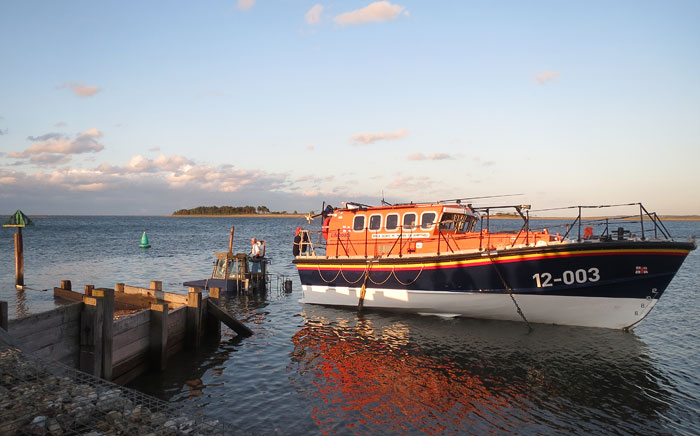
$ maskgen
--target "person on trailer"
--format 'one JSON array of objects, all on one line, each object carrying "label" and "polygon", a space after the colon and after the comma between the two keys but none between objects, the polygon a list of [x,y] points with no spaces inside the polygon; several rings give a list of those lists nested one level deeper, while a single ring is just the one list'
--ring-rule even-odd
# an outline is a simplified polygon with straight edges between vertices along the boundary
[{"label": "person on trailer", "polygon": [[251,238],[251,250],[250,257],[255,258],[259,258],[264,257],[265,253],[266,243],[265,241],[259,241],[254,238]]}]

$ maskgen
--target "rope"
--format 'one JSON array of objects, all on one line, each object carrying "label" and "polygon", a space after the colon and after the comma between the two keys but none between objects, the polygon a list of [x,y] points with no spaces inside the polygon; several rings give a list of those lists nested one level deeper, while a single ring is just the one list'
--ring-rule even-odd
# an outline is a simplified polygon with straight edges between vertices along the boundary
[{"label": "rope", "polygon": [[371,267],[371,263],[368,262],[364,273],[364,280],[361,289],[360,296],[358,304],[358,312],[361,312],[363,307],[364,300],[366,291],[366,283],[369,276],[369,272]]},{"label": "rope", "polygon": [[395,266],[393,267],[392,272],[394,276],[398,283],[404,286],[409,286],[417,281],[424,269],[425,265],[424,263],[421,267],[421,269],[416,277],[411,281],[407,283],[405,283],[401,282],[395,272]]},{"label": "rope", "polygon": [[370,277],[368,277],[368,280],[375,285],[379,286],[384,284],[390,279],[392,275],[392,271],[390,271],[386,279],[381,282],[376,282]]},{"label": "rope", "polygon": [[320,265],[318,263],[317,265],[317,269],[320,277],[324,282],[329,284],[334,282],[338,277],[340,274],[341,270],[340,269],[334,278],[330,280],[326,280],[323,276],[320,269]]},{"label": "rope", "polygon": [[[339,265],[339,270],[340,274],[345,281],[349,284],[352,285],[357,283],[364,278],[364,273],[360,275],[358,279],[353,282],[347,279],[342,271],[342,265],[343,264]],[[366,273],[366,268],[365,271]]]},{"label": "rope", "polygon": [[492,257],[490,250],[487,249],[487,253],[490,260],[497,274],[501,280],[516,308],[517,312],[526,324],[530,333],[533,329],[531,325],[527,319],[524,314],[513,295],[512,290],[501,273]]}]

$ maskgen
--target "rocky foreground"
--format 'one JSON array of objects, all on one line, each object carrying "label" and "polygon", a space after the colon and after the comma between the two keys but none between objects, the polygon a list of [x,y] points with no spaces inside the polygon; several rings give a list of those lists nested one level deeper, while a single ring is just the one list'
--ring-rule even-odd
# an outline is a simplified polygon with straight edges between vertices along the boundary
[{"label": "rocky foreground", "polygon": [[197,417],[188,417],[167,403],[112,384],[60,365],[40,361],[14,347],[5,346],[0,340],[0,435],[150,435],[154,436],[197,435],[223,435],[228,433],[221,422]]}]

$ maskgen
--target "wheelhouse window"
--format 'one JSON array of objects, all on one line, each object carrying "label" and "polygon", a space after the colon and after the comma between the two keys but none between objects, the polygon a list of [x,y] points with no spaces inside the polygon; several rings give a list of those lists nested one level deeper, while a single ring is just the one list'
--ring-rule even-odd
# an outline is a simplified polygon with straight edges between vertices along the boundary
[{"label": "wheelhouse window", "polygon": [[436,213],[434,212],[426,212],[421,215],[421,229],[426,230],[432,228],[434,223],[435,223],[436,217]]},{"label": "wheelhouse window", "polygon": [[353,224],[353,230],[356,231],[360,231],[364,230],[365,226],[365,216],[363,215],[357,215],[354,217]]},{"label": "wheelhouse window", "polygon": [[381,215],[371,215],[369,219],[369,230],[372,231],[376,231],[380,230],[381,226]]},{"label": "wheelhouse window", "polygon": [[447,232],[456,230],[461,232],[464,227],[465,223],[467,219],[467,216],[463,214],[449,213],[444,213],[440,221],[439,225],[440,231],[447,231]]},{"label": "wheelhouse window", "polygon": [[417,215],[414,213],[406,213],[403,217],[403,229],[406,230],[412,230],[415,228],[416,224]]},{"label": "wheelhouse window", "polygon": [[388,231],[392,231],[397,229],[398,227],[399,215],[397,214],[390,214],[386,216],[386,230]]}]

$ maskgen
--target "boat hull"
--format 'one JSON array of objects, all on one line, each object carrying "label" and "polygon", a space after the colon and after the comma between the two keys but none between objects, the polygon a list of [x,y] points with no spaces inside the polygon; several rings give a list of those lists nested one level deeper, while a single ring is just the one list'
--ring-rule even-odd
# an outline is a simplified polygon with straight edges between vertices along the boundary
[{"label": "boat hull", "polygon": [[438,256],[367,259],[295,258],[302,284],[304,303],[340,306],[358,306],[363,285],[365,289],[363,307],[432,314],[518,321],[522,320],[516,309],[516,302],[529,322],[625,329],[634,327],[647,315],[658,301],[689,252],[696,247],[693,243],[623,241],[619,242],[588,242],[513,249],[500,252],[452,254]]}]

